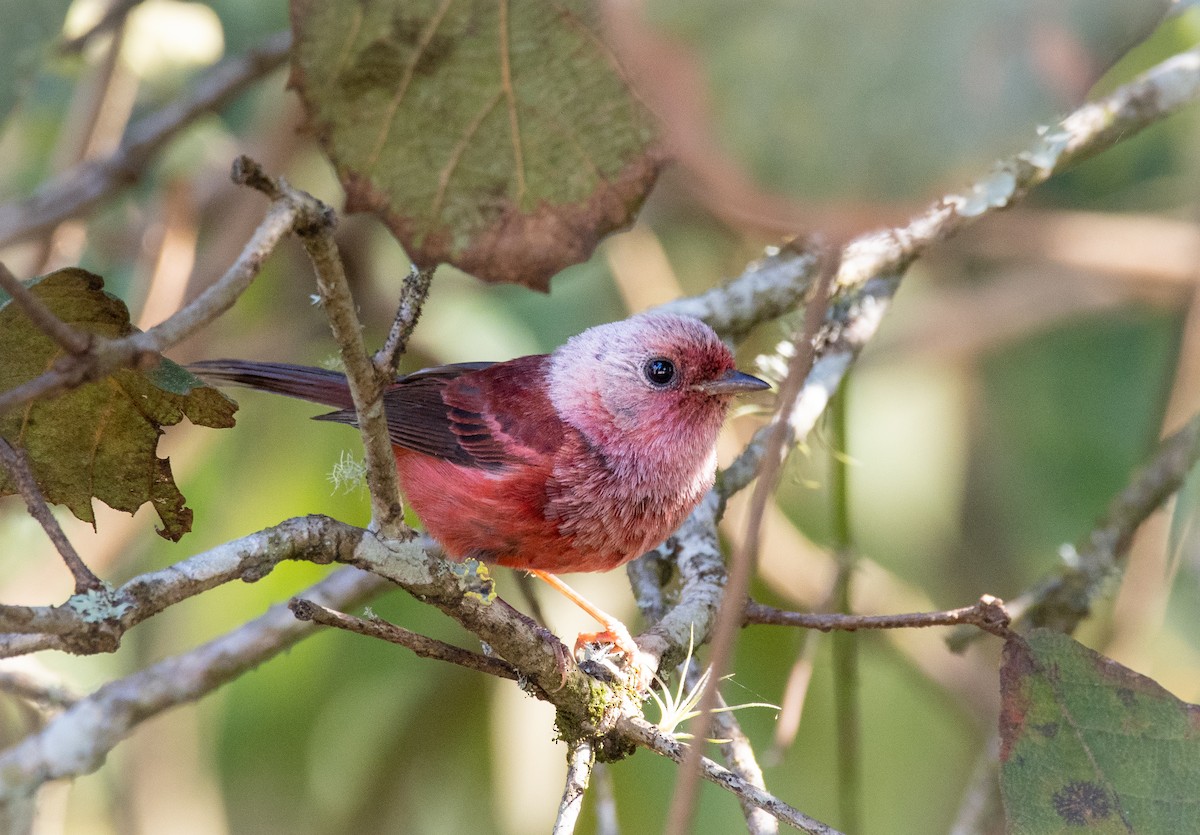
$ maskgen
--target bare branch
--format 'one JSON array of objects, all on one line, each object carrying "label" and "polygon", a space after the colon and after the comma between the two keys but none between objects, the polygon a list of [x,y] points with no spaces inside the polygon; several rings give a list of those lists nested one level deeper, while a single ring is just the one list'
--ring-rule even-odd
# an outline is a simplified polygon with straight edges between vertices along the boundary
[{"label": "bare branch", "polygon": [[290,53],[291,33],[281,32],[268,38],[260,47],[215,67],[196,82],[189,95],[178,99],[132,126],[119,149],[109,157],[85,162],[72,168],[45,184],[33,196],[0,207],[0,246],[47,232],[64,220],[86,212],[118,190],[137,181],[147,169],[149,161],[177,134],[199,118],[221,108],[249,86],[283,65]]},{"label": "bare branch", "polygon": [[402,286],[401,295],[395,318],[384,345],[374,356],[374,362],[377,374],[386,379],[395,375],[399,361],[404,352],[419,317],[430,287],[434,269],[421,269],[413,265]]},{"label": "bare branch", "polygon": [[595,752],[591,741],[585,739],[573,743],[568,750],[568,767],[563,794],[554,826],[551,835],[571,835],[575,830],[595,761]]},{"label": "bare branch", "polygon": [[39,522],[74,577],[76,594],[103,588],[103,583],[82,560],[52,514],[23,452],[15,448],[5,439],[0,436],[0,461],[11,476],[12,481],[25,500],[30,514]]},{"label": "bare branch", "polygon": [[59,52],[65,55],[81,53],[88,44],[97,37],[113,30],[123,23],[130,11],[143,0],[112,0],[105,12],[97,22],[89,29],[77,36],[63,41],[59,47]]},{"label": "bare branch", "polygon": [[[311,632],[311,625],[297,621],[283,604],[272,607],[265,615],[184,654],[161,661],[127,677],[105,685],[49,721],[45,727],[0,754],[0,807],[29,798],[39,786],[50,780],[90,773],[102,764],[107,754],[139,723],[171,707],[196,700],[288,648]],[[352,569],[334,573],[306,591],[305,596],[342,608],[359,603],[384,588],[379,578]]]},{"label": "bare branch", "polygon": [[977,603],[971,606],[951,610],[890,615],[876,615],[801,613],[782,610],[752,601],[745,606],[744,624],[795,626],[823,631],[855,631],[867,629],[891,629],[970,625],[1001,637],[1007,636],[1010,619],[1002,600],[985,594]]},{"label": "bare branch", "polygon": [[[752,785],[725,768],[705,757],[700,757],[699,762],[703,777],[736,795],[739,799],[765,811],[775,818],[803,832],[813,835],[840,835],[836,830],[808,816],[768,793]],[[663,734],[654,726],[640,717],[624,717],[618,724],[618,730],[636,743],[678,763],[682,763],[686,747]]]},{"label": "bare branch", "polygon": [[331,609],[308,599],[297,597],[288,602],[289,607],[297,619],[337,628],[363,635],[377,638],[406,647],[421,657],[444,661],[501,678],[516,681],[520,678],[518,671],[505,661],[463,649],[392,624],[377,617],[362,619]]},{"label": "bare branch", "polygon": [[1179,489],[1200,458],[1200,413],[1179,430],[1163,440],[1148,461],[1132,475],[1129,483],[1112,501],[1104,517],[1082,541],[1062,547],[1063,565],[1057,574],[1047,579],[1009,604],[1013,619],[1069,633],[1090,613],[1091,604],[1100,594],[1113,572],[1122,569],[1134,534],[1145,519]]},{"label": "bare branch", "polygon": [[[295,207],[297,218],[295,229],[312,262],[323,307],[335,337],[358,418],[358,424],[365,450],[368,482],[372,504],[373,525],[389,539],[409,538],[413,533],[403,521],[403,510],[382,399],[383,387],[391,381],[392,373],[380,374],[368,357],[356,310],[333,234],[337,217],[330,208],[309,194],[293,187],[282,178],[273,178],[265,174],[259,165],[243,155],[234,162],[234,181],[261,191],[273,200]],[[420,311],[417,303],[413,318]]]}]

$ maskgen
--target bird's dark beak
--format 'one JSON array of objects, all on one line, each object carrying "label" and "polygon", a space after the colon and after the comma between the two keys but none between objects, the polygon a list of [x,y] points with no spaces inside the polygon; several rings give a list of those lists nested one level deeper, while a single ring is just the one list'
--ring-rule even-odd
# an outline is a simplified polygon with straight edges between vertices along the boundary
[{"label": "bird's dark beak", "polygon": [[770,388],[770,384],[758,378],[734,369],[726,372],[721,376],[715,379],[695,384],[692,388],[709,395],[733,395],[762,390]]}]

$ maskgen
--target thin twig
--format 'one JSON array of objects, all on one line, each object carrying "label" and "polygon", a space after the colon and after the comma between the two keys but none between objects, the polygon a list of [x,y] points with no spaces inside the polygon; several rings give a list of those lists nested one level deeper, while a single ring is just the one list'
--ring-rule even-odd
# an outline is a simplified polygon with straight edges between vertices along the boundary
[{"label": "thin twig", "polygon": [[[796,350],[788,375],[780,389],[774,427],[748,512],[747,535],[734,557],[715,625],[710,654],[712,673],[699,702],[698,713],[689,730],[694,739],[704,739],[703,725],[716,705],[716,686],[730,663],[750,583],[757,561],[758,546],[766,504],[773,496],[780,470],[788,449],[788,425],[785,419],[814,361],[817,349],[816,340],[825,318],[828,297],[840,263],[836,254],[826,258],[807,309],[803,329],[795,339]],[[697,798],[699,774],[697,770],[701,749],[699,745],[690,748],[678,777],[665,832],[671,835],[686,835]]]},{"label": "thin twig", "polygon": [[817,630],[822,632],[879,629],[921,628],[936,626],[958,626],[969,625],[1001,637],[1007,635],[1010,620],[1003,601],[985,594],[975,605],[950,610],[887,615],[835,614],[791,612],[752,601],[745,606],[744,619],[746,625],[769,625],[792,626]]},{"label": "thin twig", "polygon": [[52,514],[22,451],[15,448],[5,439],[0,436],[0,459],[16,487],[23,497],[30,513],[40,524],[74,577],[76,594],[81,594],[89,590],[103,589],[103,583],[83,561]]},{"label": "thin twig", "polygon": [[[99,60],[94,62],[88,55],[86,70],[77,82],[68,111],[65,115],[51,158],[52,170],[46,175],[57,174],[103,153],[108,153],[117,145],[128,124],[133,108],[133,95],[121,95],[132,92],[137,83],[127,67],[122,65],[121,56],[125,46],[126,18],[123,12],[115,20]],[[87,238],[83,226],[67,222],[50,229],[39,237],[29,270],[38,273],[46,272],[51,265],[64,266],[76,264]]]},{"label": "thin twig", "polygon": [[571,744],[568,751],[568,767],[563,793],[551,835],[573,835],[580,814],[595,762],[595,751],[591,741],[584,739]]},{"label": "thin twig", "polygon": [[93,26],[79,35],[63,41],[59,46],[59,52],[64,55],[79,54],[95,38],[112,30],[124,22],[129,12],[144,0],[112,0],[105,12]]},{"label": "thin twig", "polygon": [[27,317],[44,333],[70,354],[84,354],[89,348],[93,339],[90,334],[77,330],[63,321],[21,281],[14,276],[5,264],[0,263],[0,285],[22,309]]},{"label": "thin twig", "polygon": [[[717,744],[730,771],[757,788],[766,791],[765,779],[750,741],[724,699],[718,692],[717,709],[711,716],[712,727],[717,739],[724,740]],[[749,835],[777,835],[778,821],[765,810],[743,798],[739,798]]]},{"label": "thin twig", "polygon": [[390,378],[396,374],[399,361],[403,355],[416,324],[429,291],[434,269],[422,269],[413,264],[403,283],[397,312],[385,343],[374,356],[374,362],[377,374],[385,378]]},{"label": "thin twig", "polygon": [[44,708],[55,709],[62,709],[70,707],[82,697],[72,689],[56,678],[48,671],[35,673],[28,669],[5,667],[0,669],[0,691],[11,694]]},{"label": "thin twig", "polygon": [[421,657],[444,661],[469,669],[506,679],[516,681],[520,678],[518,671],[505,661],[466,650],[403,628],[376,617],[363,619],[340,612],[304,598],[296,597],[289,601],[289,607],[297,619],[337,628],[363,635],[377,638],[406,647]]},{"label": "thin twig", "polygon": [[118,339],[106,339],[93,334],[91,347],[86,353],[62,358],[53,368],[30,381],[0,394],[0,413],[35,399],[50,396],[104,376],[117,368],[138,367],[145,363],[156,362],[160,353],[201,329],[228,309],[249,286],[274,248],[292,229],[297,219],[296,209],[284,202],[275,202],[235,262],[218,281],[165,321],[145,332],[136,332]]},{"label": "thin twig", "polygon": [[[840,835],[836,830],[808,816],[774,796],[752,785],[729,770],[701,755],[699,765],[703,777],[729,791],[742,800],[762,809],[780,821],[811,835]],[[685,747],[689,751],[695,746],[685,746],[665,735],[656,727],[640,717],[623,717],[618,724],[618,730],[625,736],[640,745],[678,763],[683,763]]]},{"label": "thin twig", "polygon": [[805,639],[789,672],[780,706],[780,712],[775,724],[771,749],[767,751],[765,759],[768,763],[777,764],[782,761],[785,753],[793,744],[799,729],[811,683],[815,657],[821,632],[811,631],[805,635]]},{"label": "thin twig", "polygon": [[980,750],[964,791],[956,817],[949,831],[950,835],[985,835],[998,830],[997,824],[1004,819],[999,788],[999,756],[1000,744],[998,731],[993,730]]},{"label": "thin twig", "polygon": [[215,67],[198,80],[188,95],[175,100],[160,110],[145,117],[131,127],[119,149],[109,157],[85,162],[46,182],[33,196],[0,207],[0,246],[47,232],[64,220],[87,211],[120,189],[135,183],[149,168],[148,162],[178,133],[201,117],[220,109],[249,86],[283,65],[290,54],[291,33],[281,32],[266,39],[258,48]]},{"label": "thin twig", "polygon": [[[841,825],[851,832],[861,831],[862,809],[862,728],[858,642],[854,636],[841,632],[834,636],[831,649],[832,684],[834,689],[838,799]],[[830,441],[835,459],[830,477],[830,507],[832,518],[832,542],[838,565],[833,597],[838,613],[852,614],[851,591],[858,557],[854,549],[850,513],[847,417],[849,388],[844,384],[830,411]]]},{"label": "thin twig", "polygon": [[333,234],[337,219],[333,210],[311,195],[293,187],[283,179],[268,176],[257,163],[243,155],[234,162],[234,181],[261,191],[272,199],[296,207],[298,218],[295,229],[313,264],[320,298],[337,344],[358,419],[358,425],[364,445],[374,527],[390,539],[407,539],[414,535],[405,523],[382,397],[384,385],[391,380],[392,373],[379,374],[368,356],[354,302]]},{"label": "thin twig", "polygon": [[1114,572],[1122,568],[1135,532],[1145,520],[1172,495],[1178,491],[1200,458],[1200,412],[1179,430],[1162,441],[1147,462],[1132,475],[1129,483],[1112,501],[1104,517],[1085,538],[1073,545],[1064,546],[1061,553],[1063,565],[1060,571],[1008,604],[1012,619],[1069,633],[1090,613],[1091,604],[1101,592]]}]

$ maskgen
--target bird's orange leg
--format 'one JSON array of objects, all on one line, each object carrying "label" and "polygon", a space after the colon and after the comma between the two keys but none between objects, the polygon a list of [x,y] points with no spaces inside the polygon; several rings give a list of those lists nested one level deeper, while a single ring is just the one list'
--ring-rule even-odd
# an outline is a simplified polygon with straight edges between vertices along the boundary
[{"label": "bird's orange leg", "polygon": [[530,574],[537,577],[567,597],[601,624],[603,631],[598,633],[581,633],[576,640],[575,648],[576,654],[586,643],[611,643],[620,652],[628,657],[631,668],[640,681],[641,675],[638,660],[638,648],[626,626],[616,618],[602,611],[555,575],[544,571],[529,569]]}]

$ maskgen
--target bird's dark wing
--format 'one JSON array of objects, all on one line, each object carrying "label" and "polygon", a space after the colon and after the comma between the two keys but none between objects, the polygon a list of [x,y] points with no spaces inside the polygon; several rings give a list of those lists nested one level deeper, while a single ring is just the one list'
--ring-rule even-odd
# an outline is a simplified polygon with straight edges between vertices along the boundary
[{"label": "bird's dark wing", "polygon": [[547,379],[548,355],[534,355],[496,364],[485,369],[458,377],[446,384],[443,397],[448,409],[448,424],[461,446],[481,467],[497,467],[515,461],[552,453],[562,445],[565,428],[549,397]]},{"label": "bird's dark wing", "polygon": [[[562,443],[564,428],[551,403],[546,388],[547,355],[537,355],[499,363],[465,363],[433,367],[398,378],[383,395],[390,441],[397,446],[466,466],[493,469],[556,450]],[[305,366],[235,360],[219,360],[196,363],[188,367],[209,381],[245,385],[339,408],[314,419],[354,425],[358,423],[344,374]]]},{"label": "bird's dark wing", "polygon": [[[524,357],[503,363],[466,363],[425,369],[398,379],[383,395],[390,440],[397,446],[466,466],[494,470],[527,458],[532,454],[554,451],[561,443],[563,428],[546,393],[545,374],[546,355]],[[355,424],[355,412],[350,408],[317,417],[316,419]]]}]

